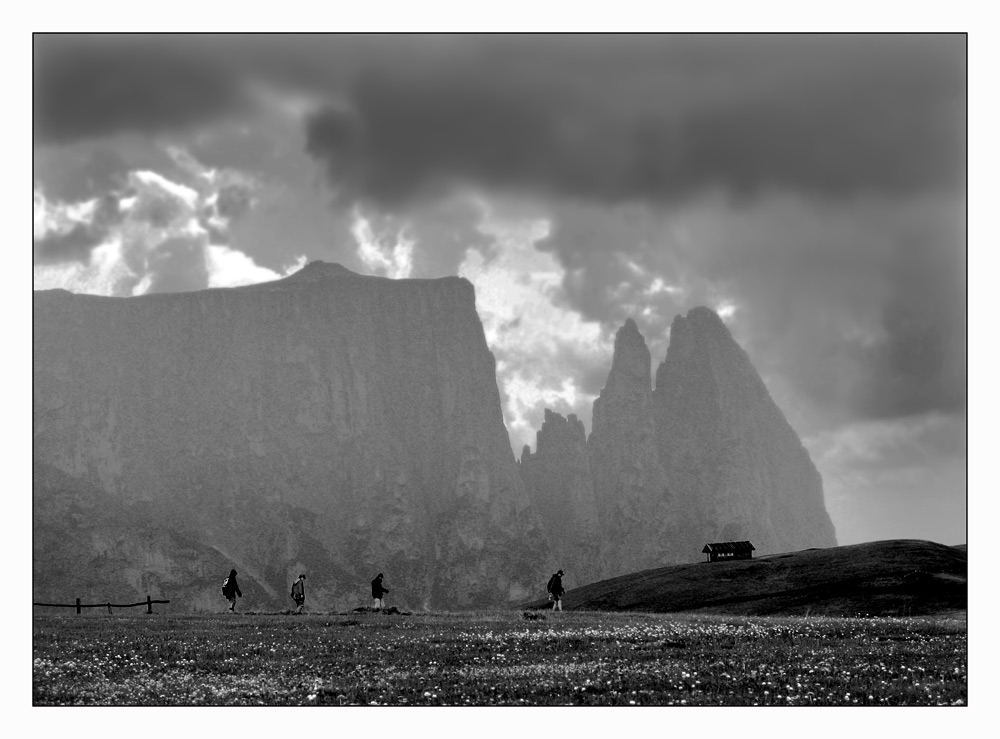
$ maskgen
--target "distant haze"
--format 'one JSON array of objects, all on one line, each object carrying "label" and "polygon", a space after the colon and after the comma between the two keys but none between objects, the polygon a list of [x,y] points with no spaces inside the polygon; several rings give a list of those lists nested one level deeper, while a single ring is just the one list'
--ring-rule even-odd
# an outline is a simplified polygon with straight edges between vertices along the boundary
[{"label": "distant haze", "polygon": [[546,409],[576,414],[589,434],[592,405],[607,378],[615,332],[630,317],[647,340],[653,370],[664,359],[672,319],[701,304],[715,309],[751,360],[823,476],[826,504],[841,544],[893,538],[921,538],[952,545],[966,541],[966,38],[962,35],[391,36],[35,36],[33,44],[34,287],[123,296],[259,283],[293,273],[316,258],[365,274],[416,278],[460,275],[471,281],[491,352],[511,447],[533,446]]}]

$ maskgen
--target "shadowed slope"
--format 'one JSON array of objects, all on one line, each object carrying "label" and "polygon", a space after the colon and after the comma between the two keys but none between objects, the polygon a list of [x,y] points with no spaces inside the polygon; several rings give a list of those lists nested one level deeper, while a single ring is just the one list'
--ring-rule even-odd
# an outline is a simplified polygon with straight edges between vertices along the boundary
[{"label": "shadowed slope", "polygon": [[[892,540],[823,549],[812,549],[742,561],[686,564],[642,571],[568,590],[562,603],[565,609],[586,610],[666,612],[692,611],[750,615],[922,615],[967,609],[967,553],[962,549],[919,540]],[[546,601],[533,601],[524,608],[548,608]]]}]

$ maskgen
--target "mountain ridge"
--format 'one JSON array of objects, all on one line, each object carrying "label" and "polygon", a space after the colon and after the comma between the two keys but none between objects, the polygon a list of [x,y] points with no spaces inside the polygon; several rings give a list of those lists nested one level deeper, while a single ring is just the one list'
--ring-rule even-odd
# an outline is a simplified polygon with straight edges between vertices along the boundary
[{"label": "mountain ridge", "polygon": [[[34,457],[127,506],[145,505],[164,529],[187,531],[197,540],[241,563],[242,571],[256,572],[261,595],[273,600],[300,571],[313,570],[311,599],[335,606],[356,606],[366,584],[377,571],[394,572],[393,596],[412,603],[472,607],[517,598],[544,572],[547,542],[527,501],[503,421],[493,355],[487,346],[471,283],[459,278],[398,282],[320,265],[309,272],[335,279],[277,281],[254,286],[122,299],[42,293],[34,294]],[[171,585],[194,598],[218,578],[207,575]],[[45,583],[45,557],[35,558],[36,582]],[[94,553],[83,549],[79,554],[84,562]]]},{"label": "mountain ridge", "polygon": [[[547,411],[534,454],[527,447],[516,461],[503,417],[494,357],[487,344],[471,281],[458,277],[402,281],[354,273],[341,265],[313,261],[288,277],[257,285],[121,298],[36,290],[33,303],[34,525],[56,551],[34,550],[36,601],[72,588],[72,571],[53,576],[49,564],[72,561],[105,573],[107,590],[128,582],[138,596],[173,593],[208,611],[217,598],[216,569],[237,566],[250,597],[274,604],[298,572],[310,572],[310,599],[331,608],[353,607],[366,600],[365,587],[375,572],[386,571],[393,598],[409,607],[486,607],[520,602],[559,565],[596,579],[657,564],[686,561],[709,539],[749,534],[762,553],[786,545],[835,543],[818,473],[742,351],[715,312],[699,307],[674,320],[682,343],[667,349],[665,382],[653,388],[649,350],[632,318],[619,329],[607,384],[594,405],[594,427],[588,437],[580,420]],[[87,521],[66,522],[48,499],[86,500]],[[151,549],[137,536],[98,534],[131,525],[160,544]],[[807,526],[814,517],[819,527],[797,539],[780,530]],[[101,558],[118,551],[119,583]],[[664,434],[675,412],[685,419],[679,431]],[[132,574],[127,553],[151,565]],[[784,422],[785,440],[768,436]],[[753,480],[785,485],[771,492]],[[793,511],[782,519],[773,506]]]},{"label": "mountain ridge", "polygon": [[[577,489],[592,488],[601,523],[600,554],[575,566],[583,580],[595,580],[632,570],[688,561],[706,542],[751,539],[760,553],[836,545],[835,531],[825,507],[821,478],[801,441],[773,399],[747,356],[716,312],[700,305],[673,319],[668,348],[651,384],[650,352],[635,322],[629,318],[617,332],[607,382],[593,404],[592,430],[586,441],[587,464],[560,468],[558,459],[541,459],[528,448],[521,453],[522,468],[546,466],[545,475],[531,474],[525,478],[529,493],[542,504],[550,493],[539,482],[575,479]],[[536,446],[540,452],[547,430],[567,420],[548,409]],[[552,541],[557,552],[570,551],[555,530]],[[584,465],[591,473],[591,479],[578,479]]]}]

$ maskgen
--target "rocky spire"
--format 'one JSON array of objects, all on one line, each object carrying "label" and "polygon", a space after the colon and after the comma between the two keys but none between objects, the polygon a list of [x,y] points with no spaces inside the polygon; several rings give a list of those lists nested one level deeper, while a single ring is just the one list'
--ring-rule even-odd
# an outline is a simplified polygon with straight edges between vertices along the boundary
[{"label": "rocky spire", "polygon": [[531,454],[526,446],[521,458],[521,472],[527,491],[548,535],[553,554],[553,566],[573,567],[575,584],[583,584],[599,579],[603,575],[598,566],[600,543],[599,519],[588,456],[584,425],[573,413],[566,417],[545,408],[543,425],[536,434],[536,451]]},{"label": "rocky spire", "polygon": [[657,369],[653,405],[660,457],[670,476],[676,518],[688,549],[711,540],[750,539],[761,553],[836,545],[834,530],[824,504],[821,478],[798,437],[772,399],[745,351],[738,345],[717,313],[700,306],[673,320],[667,356]]},{"label": "rocky spire", "polygon": [[603,565],[608,576],[634,570],[633,564],[645,567],[661,564],[669,543],[663,526],[667,525],[663,510],[666,476],[659,459],[652,410],[650,355],[645,340],[634,321],[630,317],[617,332],[611,368],[605,386],[594,403],[592,432],[588,442],[595,492],[601,514],[604,542]]},{"label": "rocky spire", "polygon": [[650,354],[644,338],[633,320],[629,317],[616,334],[611,369],[603,389],[594,403],[592,437],[600,438],[604,433],[616,433],[622,421],[628,423],[637,416],[644,414],[651,400],[651,383]]}]

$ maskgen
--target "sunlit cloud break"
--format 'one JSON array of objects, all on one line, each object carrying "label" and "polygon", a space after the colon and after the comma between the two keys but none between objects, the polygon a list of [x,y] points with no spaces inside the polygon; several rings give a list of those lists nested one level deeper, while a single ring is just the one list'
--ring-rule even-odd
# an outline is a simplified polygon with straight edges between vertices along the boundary
[{"label": "sunlit cloud break", "polygon": [[292,263],[284,267],[278,272],[259,265],[251,258],[242,252],[223,245],[208,245],[205,255],[209,278],[209,287],[233,287],[261,283],[283,278],[295,273],[305,265],[307,260],[305,256],[300,256]]},{"label": "sunlit cloud break", "polygon": [[351,232],[357,244],[357,254],[365,266],[374,273],[396,279],[409,277],[413,268],[413,253],[414,241],[406,236],[404,226],[391,234],[377,233],[370,220],[363,215],[358,207],[353,212],[353,222],[351,226]]},{"label": "sunlit cloud break", "polygon": [[580,390],[575,376],[581,365],[574,358],[585,357],[591,361],[597,356],[610,355],[611,344],[598,323],[584,320],[579,313],[559,305],[558,298],[566,271],[552,254],[539,251],[534,245],[547,236],[551,226],[546,219],[501,219],[484,208],[484,217],[477,229],[493,239],[492,247],[484,251],[469,248],[457,272],[475,285],[477,310],[482,321],[487,341],[497,358],[497,380],[507,400],[505,414],[514,447],[531,442],[535,426],[529,414],[540,415],[542,408],[563,405],[571,408],[594,399]]},{"label": "sunlit cloud break", "polygon": [[[300,256],[276,271],[258,264],[250,256],[227,244],[212,243],[219,238],[225,238],[232,219],[220,214],[218,205],[221,189],[239,187],[246,193],[252,192],[255,184],[249,176],[235,171],[204,168],[188,153],[175,147],[167,147],[171,157],[190,173],[199,177],[197,190],[149,170],[135,170],[128,174],[128,196],[116,200],[120,220],[102,232],[94,231],[101,239],[83,258],[34,265],[33,289],[61,288],[80,293],[120,296],[141,295],[158,288],[157,273],[164,263],[172,260],[171,268],[187,274],[189,287],[232,287],[280,279],[300,269],[306,262],[306,256]],[[33,230],[35,239],[67,234],[75,228],[93,225],[97,210],[97,199],[78,203],[50,202],[42,189],[36,187],[33,194],[34,213]]]}]

